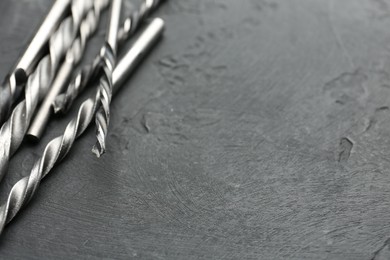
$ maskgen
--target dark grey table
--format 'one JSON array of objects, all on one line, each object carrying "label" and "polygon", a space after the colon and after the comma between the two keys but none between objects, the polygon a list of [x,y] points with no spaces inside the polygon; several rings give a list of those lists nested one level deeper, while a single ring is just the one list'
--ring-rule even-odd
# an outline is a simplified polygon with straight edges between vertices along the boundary
[{"label": "dark grey table", "polygon": [[[198,0],[168,0],[156,14],[166,19],[167,29],[163,40],[113,101],[112,121],[107,154],[98,160],[90,151],[95,139],[93,127],[79,140],[70,155],[43,182],[36,197],[6,229],[0,241],[0,259],[331,259],[390,259],[390,0]],[[0,5],[0,77],[4,76],[49,8],[50,0],[1,0]],[[43,141],[38,146],[26,143],[12,161],[9,175],[0,187],[2,203],[10,187],[21,177],[27,174],[49,140],[62,133],[66,122],[76,113],[74,108],[69,116],[52,122]],[[104,36],[105,19],[99,32],[88,48],[87,61],[96,54]]]}]

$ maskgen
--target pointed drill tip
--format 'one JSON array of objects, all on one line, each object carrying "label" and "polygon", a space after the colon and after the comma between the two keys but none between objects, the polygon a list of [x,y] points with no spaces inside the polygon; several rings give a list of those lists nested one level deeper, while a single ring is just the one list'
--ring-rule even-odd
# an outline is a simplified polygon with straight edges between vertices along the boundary
[{"label": "pointed drill tip", "polygon": [[98,142],[92,149],[92,153],[95,154],[96,157],[99,158],[105,153],[105,149],[103,148],[102,147]]},{"label": "pointed drill tip", "polygon": [[52,105],[53,109],[55,114],[58,114],[65,113],[65,98],[63,94],[59,94],[55,99]]}]

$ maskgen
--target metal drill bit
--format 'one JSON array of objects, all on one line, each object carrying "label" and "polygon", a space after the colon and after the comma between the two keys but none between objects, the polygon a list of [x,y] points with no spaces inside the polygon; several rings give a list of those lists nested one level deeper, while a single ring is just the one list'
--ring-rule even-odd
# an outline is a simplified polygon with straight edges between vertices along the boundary
[{"label": "metal drill bit", "polygon": [[106,137],[109,120],[109,107],[111,102],[112,96],[112,91],[113,85],[112,78],[112,74],[115,68],[117,49],[117,42],[119,26],[119,19],[121,11],[122,0],[113,0],[111,15],[111,19],[112,23],[109,24],[109,27],[106,40],[100,52],[102,67],[103,74],[100,79],[100,84],[99,86],[101,95],[100,96],[100,100],[101,106],[96,114],[97,136],[98,140],[96,144],[92,150],[98,157],[105,151],[105,144],[104,140],[98,138],[102,138]]},{"label": "metal drill bit", "polygon": [[[31,139],[38,140],[40,139],[45,129],[51,115],[52,107],[54,100],[69,81],[73,69],[81,60],[85,51],[87,41],[96,31],[99,23],[101,11],[109,4],[109,0],[103,0],[95,3],[93,8],[88,11],[86,18],[82,22],[80,26],[79,36],[73,43],[71,47],[66,54],[66,58],[58,72],[56,77],[53,82],[52,86],[46,96],[34,118],[26,135]],[[117,19],[119,23],[119,17]]]},{"label": "metal drill bit", "polygon": [[[42,156],[34,165],[30,175],[25,177],[20,180],[12,187],[7,200],[0,208],[0,235],[5,226],[13,219],[23,206],[29,202],[35,193],[41,181],[52,169],[57,163],[64,159],[71,149],[75,141],[87,128],[93,119],[100,102],[100,89],[98,88],[95,98],[90,98],[83,102],[78,112],[77,117],[70,121],[65,130],[64,134],[54,139],[47,144]],[[164,26],[163,19],[157,18],[150,23],[127,53],[121,60],[116,67],[113,73],[114,93],[118,90],[126,78],[140,61],[143,57],[154,44],[162,33]]]},{"label": "metal drill bit", "polygon": [[12,107],[21,94],[22,90],[26,83],[28,77],[41,57],[43,56],[44,48],[51,35],[68,11],[71,0],[57,0],[53,5],[26,49],[10,72],[6,77],[3,83],[0,87],[0,125],[7,119],[11,112]]},{"label": "metal drill bit", "polygon": [[[94,60],[91,64],[87,65],[80,70],[77,75],[69,85],[65,93],[59,95],[56,99],[54,105],[53,103],[55,113],[66,113],[69,109],[77,97],[86,87],[92,78],[96,76],[99,71],[100,67],[100,61],[101,57],[100,53]],[[163,0],[144,0],[139,8],[131,13],[131,15],[124,21],[123,26],[119,29],[118,36],[118,45],[121,45],[136,32],[139,27],[159,5]]]},{"label": "metal drill bit", "polygon": [[37,67],[28,79],[25,91],[25,99],[15,107],[9,119],[3,125],[0,130],[0,181],[4,176],[8,168],[10,157],[14,154],[21,144],[31,121],[37,106],[39,102],[47,92],[58,68],[60,60],[71,45],[79,30],[80,23],[87,12],[95,4],[101,5],[102,1],[97,1],[87,0],[85,1],[73,0],[71,8],[73,14],[61,22],[57,31],[51,36],[49,44],[49,54],[42,58]]}]

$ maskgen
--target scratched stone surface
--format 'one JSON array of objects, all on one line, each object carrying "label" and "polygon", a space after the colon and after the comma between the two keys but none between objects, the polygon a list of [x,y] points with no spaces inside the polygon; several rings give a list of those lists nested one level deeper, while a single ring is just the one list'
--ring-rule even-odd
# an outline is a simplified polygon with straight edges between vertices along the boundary
[{"label": "scratched stone surface", "polygon": [[[35,198],[7,228],[0,240],[0,259],[319,259],[382,260],[390,257],[390,0],[201,0],[168,0],[155,14],[165,19],[167,27],[164,38],[114,99],[107,154],[98,160],[90,151],[95,139],[93,126],[81,137],[68,157],[43,181]],[[49,7],[50,0],[1,0],[0,5],[0,78],[5,75],[23,49]],[[12,160],[9,174],[0,186],[0,203],[4,202],[11,187],[21,176],[26,176],[48,141],[62,132],[66,123],[77,112],[75,107],[69,115],[52,121],[42,142],[36,145],[26,143]],[[96,54],[104,38],[106,20],[104,18],[98,32],[88,47],[86,62]]]}]

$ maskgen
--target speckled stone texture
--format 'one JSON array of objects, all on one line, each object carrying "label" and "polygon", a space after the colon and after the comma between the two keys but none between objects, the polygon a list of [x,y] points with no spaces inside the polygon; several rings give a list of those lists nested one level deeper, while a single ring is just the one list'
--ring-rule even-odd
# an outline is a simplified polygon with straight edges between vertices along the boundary
[{"label": "speckled stone texture", "polygon": [[[113,100],[111,126],[107,153],[99,160],[90,152],[94,141],[93,127],[78,141],[70,155],[44,180],[36,197],[6,229],[0,240],[0,259],[289,259],[296,260],[313,259],[382,260],[390,257],[390,0],[168,0],[155,14],[166,20],[167,29],[163,40]],[[0,5],[0,78],[5,75],[50,6],[50,0],[23,1],[1,0]],[[4,201],[12,184],[27,174],[49,139],[62,133],[66,122],[77,112],[75,107],[66,118],[54,120],[41,143],[36,145],[26,143],[11,162],[10,174],[0,186],[0,202]],[[88,46],[87,60],[91,60],[101,45],[106,27],[104,18],[98,34]]]}]

